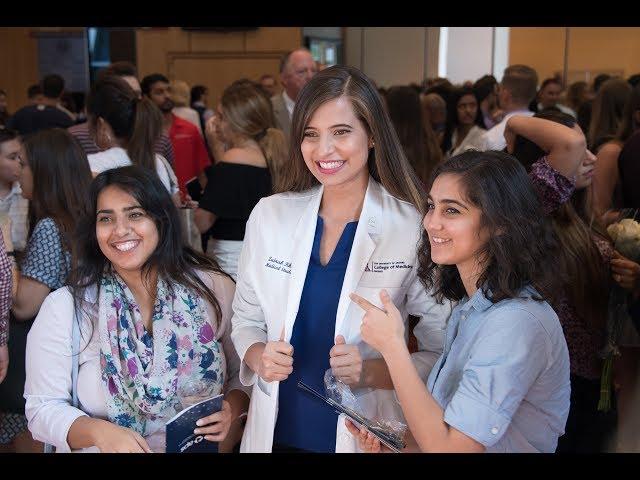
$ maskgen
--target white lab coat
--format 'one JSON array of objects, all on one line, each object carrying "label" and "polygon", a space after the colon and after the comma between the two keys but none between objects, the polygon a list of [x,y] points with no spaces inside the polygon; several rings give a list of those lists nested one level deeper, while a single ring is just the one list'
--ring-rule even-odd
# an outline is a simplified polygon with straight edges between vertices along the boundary
[{"label": "white lab coat", "polygon": [[[261,199],[250,215],[239,261],[238,277],[233,304],[232,339],[241,360],[240,379],[244,385],[253,385],[251,401],[240,452],[271,452],[276,421],[279,382],[264,382],[243,362],[247,349],[256,342],[278,341],[284,325],[286,342],[290,340],[306,276],[323,188],[319,186],[304,192],[279,194]],[[360,339],[360,326],[364,311],[349,299],[349,294],[354,291],[380,307],[379,291],[384,287],[402,313],[419,316],[421,320],[414,331],[420,351],[413,355],[414,363],[424,381],[442,351],[445,325],[451,311],[451,303],[437,304],[417,279],[417,245],[422,231],[421,216],[411,204],[391,196],[378,182],[370,178],[345,275],[337,310],[334,336],[343,335],[348,344],[358,344],[363,359],[379,358],[380,354]],[[402,413],[393,391],[364,389],[359,399],[369,417],[402,419]],[[357,452],[357,440],[347,431],[342,415],[337,421],[336,452]]]}]

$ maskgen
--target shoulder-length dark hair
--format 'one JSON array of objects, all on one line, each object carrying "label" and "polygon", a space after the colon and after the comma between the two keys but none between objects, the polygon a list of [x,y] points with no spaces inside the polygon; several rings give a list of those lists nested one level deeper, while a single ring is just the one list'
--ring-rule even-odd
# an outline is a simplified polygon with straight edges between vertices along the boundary
[{"label": "shoulder-length dark hair", "polygon": [[154,172],[139,166],[128,166],[105,171],[98,175],[91,185],[88,213],[79,220],[75,235],[78,261],[70,276],[69,284],[77,306],[83,303],[85,289],[99,284],[104,272],[112,267],[109,261],[101,251],[96,237],[97,205],[99,195],[107,187],[114,186],[130,194],[153,220],[158,231],[158,245],[142,267],[144,280],[148,280],[152,271],[157,271],[159,277],[183,285],[203,297],[213,305],[216,315],[217,326],[221,318],[221,307],[214,294],[198,276],[196,270],[201,270],[224,274],[216,262],[185,245],[178,211],[167,190]]},{"label": "shoulder-length dark hair", "polygon": [[[468,201],[481,210],[481,225],[491,233],[488,242],[480,248],[478,255],[483,259],[482,272],[476,284],[493,303],[519,296],[521,289],[528,285],[534,286],[544,299],[551,300],[558,284],[558,274],[552,263],[558,246],[556,237],[543,211],[526,171],[514,157],[503,152],[487,151],[466,151],[449,159],[436,168],[433,178],[446,174],[455,175],[463,186]],[[418,276],[425,287],[429,290],[433,289],[437,300],[460,300],[467,294],[456,265],[438,265],[432,261],[428,233],[424,230],[418,256],[419,262]]]},{"label": "shoulder-length dark hair", "polygon": [[[560,244],[557,260],[559,266],[571,280],[562,289],[571,305],[585,322],[586,326],[594,330],[601,330],[607,317],[610,273],[594,240],[594,235],[606,241],[611,240],[593,211],[592,204],[592,188],[588,187],[574,192],[570,200],[562,204],[550,214],[550,219]],[[513,154],[527,170],[531,170],[533,164],[547,153],[538,146],[524,137],[516,136]],[[572,116],[552,109],[546,109],[533,116],[565,125],[573,129],[577,122]]]},{"label": "shoulder-length dark hair", "polygon": [[39,131],[27,136],[24,141],[26,160],[32,172],[33,182],[31,206],[33,217],[32,229],[37,221],[49,217],[53,219],[59,229],[63,244],[71,251],[73,244],[71,237],[78,220],[88,212],[89,187],[92,180],[92,176],[86,154],[75,138],[64,129],[54,128]]},{"label": "shoulder-length dark hair", "polygon": [[106,75],[98,80],[91,89],[87,102],[87,110],[89,114],[91,128],[95,128],[95,123],[99,117],[107,122],[113,130],[115,136],[124,142],[126,150],[133,164],[139,164],[156,172],[155,155],[155,144],[162,132],[162,114],[152,101],[145,97],[139,98],[132,88],[120,77],[113,75]]},{"label": "shoulder-length dark hair", "polygon": [[292,120],[288,168],[280,185],[275,189],[280,192],[289,191],[304,191],[319,183],[306,166],[301,150],[304,132],[312,116],[319,107],[329,101],[342,97],[349,99],[356,115],[373,138],[375,146],[369,150],[368,169],[371,176],[382,185],[391,195],[411,203],[419,210],[423,207],[424,193],[418,178],[405,155],[388,113],[378,92],[372,81],[356,68],[341,65],[327,68],[315,75],[305,86],[300,93],[295,105]]},{"label": "shoulder-length dark hair", "polygon": [[478,98],[475,91],[472,87],[466,87],[462,86],[452,90],[447,102],[447,120],[442,145],[442,150],[445,154],[453,147],[452,142],[452,138],[454,131],[459,127],[458,104],[463,97],[469,95],[473,96],[477,102],[477,110],[474,124],[483,128],[484,128],[484,122],[482,112]]},{"label": "shoulder-length dark hair", "polygon": [[442,161],[442,154],[435,135],[429,122],[425,122],[424,115],[418,90],[410,86],[393,86],[386,93],[386,103],[389,114],[407,158],[422,182],[426,184],[430,178],[432,169]]}]

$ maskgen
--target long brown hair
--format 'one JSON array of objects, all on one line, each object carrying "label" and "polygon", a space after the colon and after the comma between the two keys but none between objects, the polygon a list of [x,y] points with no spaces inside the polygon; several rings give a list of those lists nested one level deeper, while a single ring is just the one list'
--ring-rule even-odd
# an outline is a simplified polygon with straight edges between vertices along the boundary
[{"label": "long brown hair", "polygon": [[121,77],[106,75],[96,82],[90,92],[87,104],[87,108],[93,128],[97,119],[101,118],[108,123],[117,138],[125,144],[127,153],[133,163],[156,171],[155,154],[155,144],[162,131],[162,113],[147,97],[139,98],[133,90]]},{"label": "long brown hair", "polygon": [[636,113],[640,110],[640,84],[634,87],[625,106],[622,120],[617,134],[617,138],[621,143],[625,143],[629,138],[640,126],[635,118]]},{"label": "long brown hair", "polygon": [[613,139],[617,132],[623,118],[623,111],[631,92],[631,86],[624,80],[620,78],[611,78],[604,83],[599,90],[593,104],[593,111],[591,121],[589,128],[588,140],[589,148],[596,153],[599,146],[609,140]]},{"label": "long brown hair", "polygon": [[386,103],[389,113],[406,156],[422,182],[426,185],[431,175],[432,169],[442,161],[442,153],[430,123],[425,121],[419,94],[415,89],[409,86],[394,86],[389,89],[386,95]]},{"label": "long brown hair", "polygon": [[26,137],[24,144],[27,160],[33,176],[33,189],[31,205],[35,222],[48,217],[52,218],[60,231],[62,243],[71,251],[72,243],[70,239],[78,221],[88,210],[89,189],[92,177],[86,154],[75,138],[64,129],[56,128],[36,132]]},{"label": "long brown hair", "polygon": [[226,119],[230,127],[234,132],[253,139],[258,143],[265,157],[272,179],[272,184],[276,185],[281,182],[280,178],[283,174],[287,157],[285,136],[282,131],[276,128],[270,101],[254,86],[247,82],[236,82],[225,89],[220,102]]},{"label": "long brown hair", "polygon": [[[580,317],[585,320],[585,325],[593,330],[601,330],[607,317],[607,305],[610,280],[610,273],[594,240],[594,236],[608,241],[609,237],[593,213],[591,186],[575,193],[570,200],[564,203],[549,215],[561,247],[557,260],[561,271],[564,271],[571,280],[564,288],[565,297]],[[525,167],[529,171],[534,163],[546,154],[541,148],[526,138],[518,136],[515,141],[514,155]],[[562,124],[570,128],[575,126],[576,120],[569,115],[554,110],[547,110],[535,114],[536,117]]]},{"label": "long brown hair", "polygon": [[341,65],[330,67],[316,74],[301,91],[295,105],[292,120],[288,167],[282,183],[278,187],[277,191],[304,191],[319,183],[306,166],[301,150],[304,132],[312,116],[319,107],[329,101],[342,97],[349,99],[356,115],[373,139],[375,146],[369,150],[368,167],[370,175],[395,197],[412,203],[418,210],[422,211],[424,194],[420,181],[405,155],[388,113],[376,88],[369,78],[356,68]]}]

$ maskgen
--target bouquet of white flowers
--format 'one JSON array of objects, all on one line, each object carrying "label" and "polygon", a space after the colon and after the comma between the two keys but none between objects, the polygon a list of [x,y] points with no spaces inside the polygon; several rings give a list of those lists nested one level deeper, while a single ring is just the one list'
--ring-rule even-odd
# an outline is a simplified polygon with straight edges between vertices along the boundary
[{"label": "bouquet of white flowers", "polygon": [[[604,361],[601,379],[601,395],[597,410],[606,411],[610,410],[611,402],[612,370],[614,357],[621,355],[617,343],[623,324],[629,316],[628,309],[628,293],[618,285],[613,285],[609,301],[609,316],[607,328],[607,342],[601,354]],[[623,218],[607,227],[607,232],[613,241],[615,249],[623,256],[635,262],[640,264],[640,224],[634,219],[639,211],[629,209],[621,212],[621,217],[632,216],[632,218]]]},{"label": "bouquet of white flowers", "polygon": [[610,225],[607,229],[607,231],[614,243],[616,250],[629,259],[637,262],[640,258],[640,223],[630,218],[624,218],[618,222]]}]

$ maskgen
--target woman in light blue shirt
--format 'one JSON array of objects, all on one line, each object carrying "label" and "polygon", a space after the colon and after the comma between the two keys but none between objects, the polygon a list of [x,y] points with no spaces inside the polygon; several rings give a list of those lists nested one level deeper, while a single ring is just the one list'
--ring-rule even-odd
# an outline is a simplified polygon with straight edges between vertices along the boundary
[{"label": "woman in light blue shirt", "polygon": [[[558,438],[563,434],[569,408],[570,389],[568,352],[562,329],[557,316],[545,299],[550,299],[563,275],[554,264],[557,242],[548,224],[525,170],[514,157],[504,153],[468,151],[437,167],[428,199],[418,275],[427,289],[433,287],[438,298],[458,301],[447,326],[443,353],[433,368],[425,386],[411,364],[404,337],[404,326],[398,311],[384,289],[380,294],[384,311],[354,293],[351,298],[365,310],[361,331],[362,339],[381,353],[387,363],[399,401],[411,432],[407,448],[427,452],[555,452]],[[359,437],[360,447],[367,451],[380,451],[380,444],[372,434],[348,424],[350,432]]]}]

